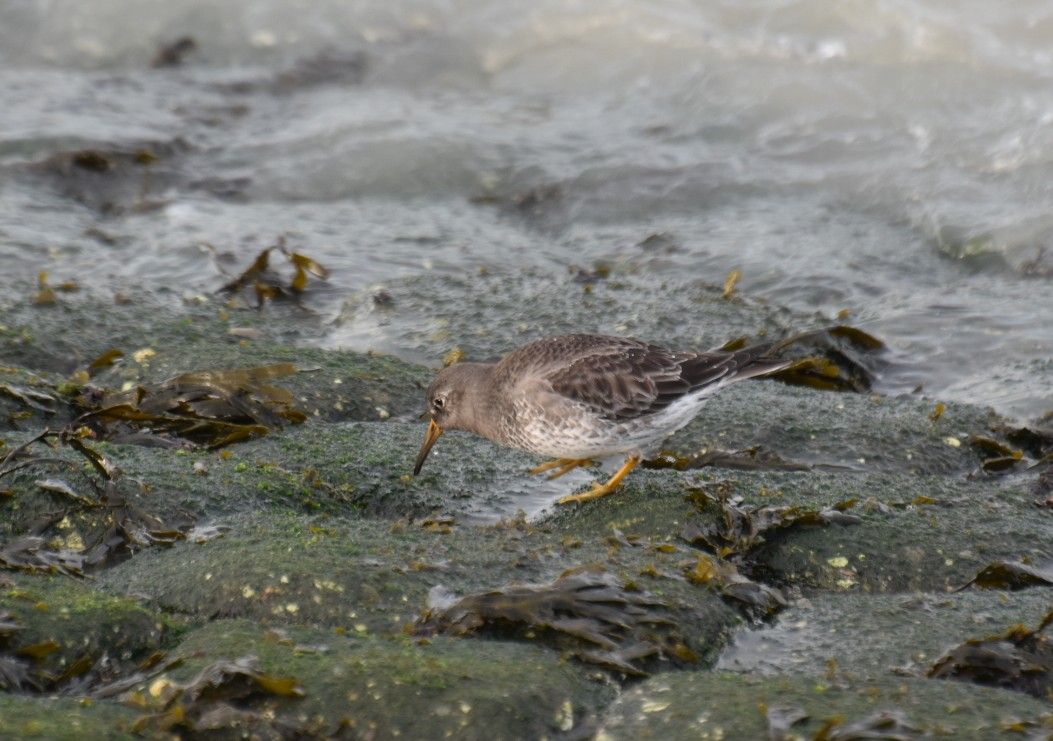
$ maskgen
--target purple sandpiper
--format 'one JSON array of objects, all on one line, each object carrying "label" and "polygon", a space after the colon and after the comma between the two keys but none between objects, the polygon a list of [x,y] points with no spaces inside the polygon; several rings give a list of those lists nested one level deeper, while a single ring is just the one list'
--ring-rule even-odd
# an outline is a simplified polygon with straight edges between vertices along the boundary
[{"label": "purple sandpiper", "polygon": [[562,497],[558,503],[585,502],[612,493],[630,471],[663,440],[693,420],[707,398],[732,383],[782,370],[793,362],[768,356],[776,343],[765,343],[732,351],[684,352],[629,338],[584,334],[574,334],[540,339],[516,349],[495,363],[461,362],[442,369],[427,390],[429,425],[414,467],[414,475],[419,473],[432,447],[445,430],[466,430],[503,445],[555,459],[531,469],[533,474],[552,470],[551,479],[598,460],[625,455],[624,463],[610,479],[586,492]]}]

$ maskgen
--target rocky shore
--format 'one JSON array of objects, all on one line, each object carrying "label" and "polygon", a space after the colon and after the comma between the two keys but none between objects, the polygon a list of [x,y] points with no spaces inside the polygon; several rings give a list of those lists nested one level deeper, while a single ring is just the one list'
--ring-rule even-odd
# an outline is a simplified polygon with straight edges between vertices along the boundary
[{"label": "rocky shore", "polygon": [[[502,738],[828,738],[921,737],[990,738],[1011,732],[1042,739],[1053,733],[1053,639],[1040,626],[1053,606],[1053,513],[1048,498],[1049,430],[1015,428],[985,409],[924,397],[830,391],[768,380],[739,385],[716,397],[697,420],[669,441],[670,455],[631,476],[616,496],[559,509],[551,501],[594,476],[586,469],[552,483],[526,476],[533,458],[466,435],[445,435],[421,477],[407,476],[424,429],[417,417],[432,369],[386,356],[308,346],[319,320],[298,307],[271,303],[258,312],[206,296],[182,305],[144,297],[117,306],[76,295],[47,306],[12,299],[0,319],[0,688],[0,736],[52,738],[195,737]],[[800,317],[703,282],[653,286],[619,273],[589,280],[525,274],[411,280],[348,299],[338,323],[377,325],[419,347],[433,368],[450,352],[479,360],[498,355],[532,333],[594,328],[695,348],[819,327],[824,317]],[[261,421],[236,441],[213,448],[216,428],[161,428],[157,419],[82,417],[93,395],[172,392],[171,415],[209,411],[163,381],[206,370],[272,368],[273,379],[245,378],[222,401]],[[971,640],[992,637],[985,660],[964,650],[951,668],[940,658]],[[46,428],[66,431],[11,455]],[[112,348],[122,353],[91,367]]]}]

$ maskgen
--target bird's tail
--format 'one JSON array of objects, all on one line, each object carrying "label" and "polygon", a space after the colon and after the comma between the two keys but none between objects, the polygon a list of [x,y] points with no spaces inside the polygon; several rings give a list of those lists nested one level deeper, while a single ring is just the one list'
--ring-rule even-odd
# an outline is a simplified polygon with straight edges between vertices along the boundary
[{"label": "bird's tail", "polygon": [[[778,340],[742,347],[742,340],[738,340],[706,355],[723,355],[731,367],[724,380],[729,382],[770,375],[790,368],[790,373],[780,377],[784,382],[828,389],[865,391],[870,389],[875,376],[872,364],[859,357],[861,353],[869,353],[883,349],[885,345],[880,340],[856,328],[840,325],[831,327],[803,332]],[[783,352],[795,345],[808,346],[819,353]],[[790,359],[779,357],[791,353]]]},{"label": "bird's tail", "polygon": [[783,359],[771,357],[771,342],[749,347],[733,352],[732,358],[735,368],[729,375],[728,381],[736,381],[765,376],[776,373],[789,367],[795,363],[798,359]]}]

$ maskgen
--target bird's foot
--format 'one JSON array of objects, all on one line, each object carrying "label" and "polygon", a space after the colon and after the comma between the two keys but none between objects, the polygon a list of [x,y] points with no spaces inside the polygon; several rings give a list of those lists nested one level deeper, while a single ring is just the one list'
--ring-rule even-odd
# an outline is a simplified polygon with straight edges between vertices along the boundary
[{"label": "bird's foot", "polygon": [[629,456],[620,469],[604,484],[595,484],[591,490],[582,493],[565,496],[558,500],[558,504],[580,503],[594,500],[609,495],[619,487],[622,481],[640,462],[640,456]]},{"label": "bird's foot", "polygon": [[536,475],[553,469],[557,469],[548,476],[548,480],[552,480],[560,477],[568,473],[576,468],[591,465],[593,461],[586,459],[557,459],[540,464],[529,471],[530,475]]},{"label": "bird's foot", "polygon": [[597,483],[588,491],[577,494],[568,495],[561,498],[556,502],[560,505],[574,503],[580,503],[594,500],[610,494],[619,487],[617,485],[611,486],[607,484],[599,484]]}]

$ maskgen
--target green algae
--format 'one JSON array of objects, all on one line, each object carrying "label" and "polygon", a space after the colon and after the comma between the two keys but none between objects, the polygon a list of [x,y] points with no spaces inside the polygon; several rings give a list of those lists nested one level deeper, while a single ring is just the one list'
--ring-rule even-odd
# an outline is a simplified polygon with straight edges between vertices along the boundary
[{"label": "green algae", "polygon": [[671,572],[668,578],[648,576],[656,558],[669,555],[643,548],[621,547],[602,540],[566,544],[560,535],[522,526],[453,526],[448,532],[430,527],[427,521],[396,525],[369,520],[347,523],[290,516],[239,521],[229,535],[202,545],[187,543],[141,555],[102,574],[101,581],[111,591],[146,595],[158,609],[206,618],[243,617],[278,626],[302,623],[320,624],[373,634],[394,634],[406,629],[426,610],[432,588],[462,595],[488,590],[500,590],[511,584],[540,584],[554,579],[571,567],[605,571],[625,588],[648,592],[667,605],[664,615],[698,665],[711,664],[740,618],[714,594]]},{"label": "green algae", "polygon": [[992,422],[986,410],[962,404],[949,404],[937,423],[930,420],[931,402],[907,397],[894,398],[848,394],[833,394],[766,381],[731,386],[709,400],[698,417],[666,442],[665,447],[686,454],[702,449],[738,449],[758,446],[784,458],[801,463],[844,466],[859,471],[889,471],[925,474],[963,474],[976,469],[982,459],[967,445],[970,435],[986,434]]},{"label": "green algae", "polygon": [[[85,674],[95,683],[132,669],[143,659],[161,649],[182,630],[181,620],[146,609],[135,599],[104,592],[87,583],[60,576],[48,577],[17,576],[7,588],[0,588],[0,611],[7,612],[21,628],[7,639],[11,653],[31,657],[30,673],[48,687],[56,679],[61,685],[62,678],[83,680]],[[96,667],[96,662],[105,657],[107,666]],[[71,677],[70,672],[79,662],[79,667]]]},{"label": "green algae", "polygon": [[[0,355],[6,364],[51,377],[67,377],[113,347],[124,351],[124,359],[92,377],[94,385],[119,389],[127,383],[154,382],[182,373],[212,369],[253,367],[277,363],[293,363],[312,372],[298,374],[283,384],[292,390],[299,407],[313,418],[373,420],[419,412],[421,388],[427,383],[428,371],[388,356],[293,346],[288,342],[297,332],[282,329],[280,320],[247,311],[228,311],[218,303],[183,307],[181,314],[155,301],[144,299],[141,305],[102,305],[89,299],[82,302],[60,304],[45,311],[20,306],[12,307],[5,318],[6,330],[0,333]],[[249,340],[230,334],[231,330],[245,326],[259,331],[260,340]]]},{"label": "green algae", "polygon": [[852,526],[799,527],[772,534],[746,556],[747,574],[755,579],[812,590],[897,592],[922,589],[949,590],[962,586],[992,560],[1027,557],[1039,561],[1049,557],[1051,525],[1043,516],[1037,517],[1022,483],[1001,484],[993,497],[991,483],[936,476],[883,473],[827,472],[750,472],[724,471],[678,472],[667,470],[635,473],[620,492],[584,507],[557,510],[546,522],[566,532],[604,534],[616,528],[628,533],[677,543],[687,523],[719,527],[718,511],[700,512],[691,497],[692,487],[739,498],[749,506],[792,506],[819,510],[854,500],[851,512],[861,520]]},{"label": "green algae", "polygon": [[783,675],[761,678],[724,672],[702,673],[675,672],[652,678],[625,692],[607,711],[596,737],[598,741],[621,739],[691,739],[704,738],[757,739],[767,737],[767,710],[772,707],[799,707],[810,719],[793,730],[807,739],[816,733],[828,718],[840,718],[845,723],[863,719],[882,710],[900,711],[910,724],[927,733],[959,739],[988,739],[999,736],[1009,727],[1025,721],[1035,729],[1042,728],[1049,710],[1048,704],[1015,692],[932,680],[893,677],[874,681],[840,682],[807,676]]},{"label": "green algae", "polygon": [[0,737],[7,738],[27,739],[38,738],[50,741],[81,741],[85,739],[111,739],[115,741],[138,738],[130,730],[136,714],[132,710],[110,702],[86,700],[74,698],[20,695],[0,693]]},{"label": "green algae", "polygon": [[353,736],[425,738],[533,738],[571,731],[593,716],[614,695],[611,686],[590,679],[584,671],[562,661],[557,655],[526,644],[493,641],[465,642],[440,637],[424,642],[404,637],[383,638],[298,627],[275,633],[245,621],[218,620],[188,635],[174,653],[185,661],[167,675],[174,681],[185,681],[213,660],[255,654],[261,670],[298,678],[304,697],[271,700],[266,704],[286,726],[310,735],[331,736],[343,728]]}]

